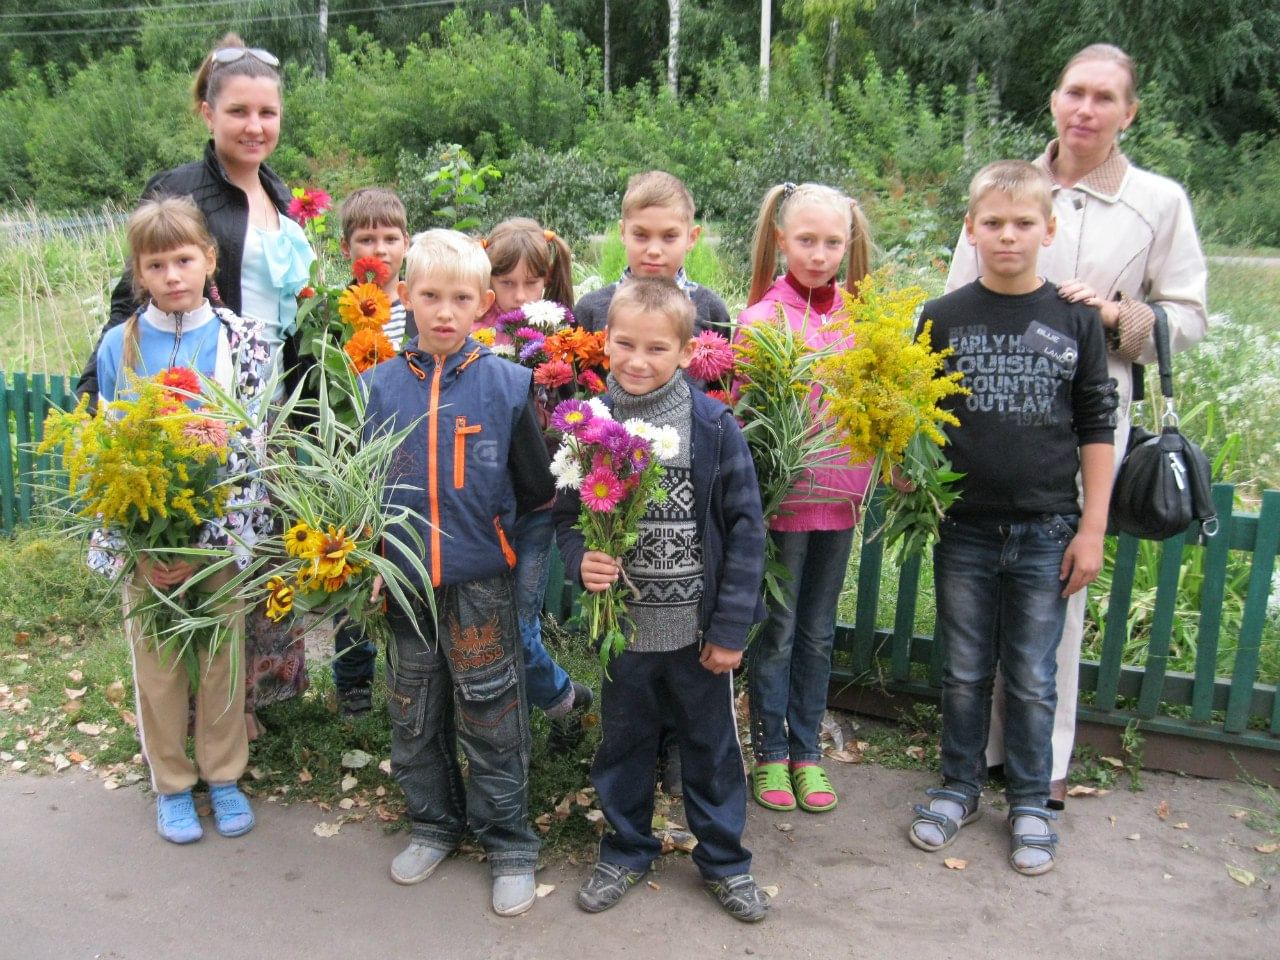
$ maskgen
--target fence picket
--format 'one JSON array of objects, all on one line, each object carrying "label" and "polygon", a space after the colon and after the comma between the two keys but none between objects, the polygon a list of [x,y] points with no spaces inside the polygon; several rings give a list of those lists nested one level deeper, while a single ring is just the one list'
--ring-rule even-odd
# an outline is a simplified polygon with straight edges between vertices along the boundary
[{"label": "fence picket", "polygon": [[1247,727],[1259,661],[1262,629],[1264,625],[1276,553],[1280,545],[1280,491],[1264,491],[1253,557],[1253,561],[1243,615],[1224,728],[1228,733],[1242,733]]},{"label": "fence picket", "polygon": [[30,416],[30,392],[27,378],[24,373],[14,373],[13,378],[13,406],[16,423],[16,457],[18,465],[18,519],[24,523],[30,522],[32,513],[34,476],[30,444],[31,439]]},{"label": "fence picket", "polygon": [[1118,687],[1124,649],[1128,634],[1127,615],[1131,601],[1133,580],[1139,543],[1136,539],[1123,534],[1119,539],[1113,569],[1111,594],[1108,601],[1106,623],[1100,660],[1095,702],[1099,710],[1116,710]]},{"label": "fence picket", "polygon": [[1139,717],[1154,718],[1160,705],[1167,666],[1181,570],[1181,564],[1185,533],[1163,541],[1157,580],[1157,595],[1148,642],[1147,656],[1137,710]]},{"label": "fence picket", "polygon": [[9,393],[6,383],[6,375],[0,371],[0,528],[7,534],[11,534],[16,526],[15,482],[16,472],[16,465],[10,438],[10,412]]},{"label": "fence picket", "polygon": [[853,660],[853,675],[859,677],[867,676],[871,671],[876,641],[876,626],[878,613],[879,587],[883,561],[883,548],[881,539],[868,540],[866,531],[878,530],[884,521],[883,492],[878,486],[870,498],[863,525],[864,535],[862,550],[860,554],[854,627],[851,635],[854,641]]},{"label": "fence picket", "polygon": [[1221,621],[1233,520],[1234,486],[1218,483],[1213,490],[1213,498],[1219,521],[1219,531],[1205,544],[1204,575],[1201,591],[1201,614],[1198,633],[1192,706],[1192,720],[1199,723],[1209,723],[1211,719]]}]

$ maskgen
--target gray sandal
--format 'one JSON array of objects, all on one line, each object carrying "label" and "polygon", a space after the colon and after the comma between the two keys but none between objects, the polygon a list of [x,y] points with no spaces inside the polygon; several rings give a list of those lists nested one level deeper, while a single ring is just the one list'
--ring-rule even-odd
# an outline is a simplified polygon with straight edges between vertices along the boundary
[{"label": "gray sandal", "polygon": [[[1051,831],[1045,834],[1029,834],[1012,832],[1015,821],[1018,817],[1032,817],[1044,821],[1047,829],[1049,821],[1058,819],[1057,814],[1050,810],[1032,805],[1016,805],[1009,810],[1008,819],[1011,831],[1010,864],[1016,872],[1026,876],[1038,876],[1053,870],[1056,854],[1056,846],[1059,840],[1059,835]],[[1022,865],[1017,862],[1017,854],[1031,850],[1041,851],[1048,854],[1048,860],[1031,865]]]},{"label": "gray sandal", "polygon": [[[981,816],[980,797],[968,796],[957,791],[944,788],[931,788],[925,791],[931,799],[929,805],[916,804],[913,809],[917,816],[908,829],[908,837],[911,843],[918,848],[930,852],[942,850],[953,842],[961,827],[970,824]],[[932,808],[938,800],[949,801],[961,806],[964,812],[958,820]],[[933,826],[943,835],[941,843],[932,843],[918,836],[916,828],[921,825]]]}]

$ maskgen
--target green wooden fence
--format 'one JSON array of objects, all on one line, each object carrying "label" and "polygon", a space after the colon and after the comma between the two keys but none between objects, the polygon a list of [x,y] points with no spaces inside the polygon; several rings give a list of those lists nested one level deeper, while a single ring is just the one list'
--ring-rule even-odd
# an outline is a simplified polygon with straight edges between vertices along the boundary
[{"label": "green wooden fence", "polygon": [[[1258,670],[1277,551],[1280,546],[1280,491],[1265,491],[1259,513],[1233,512],[1234,487],[1219,483],[1212,492],[1221,522],[1217,535],[1200,543],[1198,528],[1155,546],[1159,554],[1157,580],[1144,664],[1123,663],[1140,541],[1124,535],[1118,539],[1099,660],[1083,660],[1080,666],[1081,719],[1119,726],[1137,721],[1143,730],[1280,752],[1280,699],[1275,685],[1258,682]],[[838,626],[833,685],[873,686],[918,698],[937,699],[941,695],[942,645],[913,631],[919,587],[919,558],[906,563],[900,572],[892,628],[877,627],[882,551],[878,541],[864,543],[859,562],[855,622]],[[1204,551],[1194,672],[1177,672],[1167,669],[1176,616],[1187,616],[1176,609],[1184,548]],[[1231,551],[1247,552],[1249,568],[1241,622],[1229,635],[1224,633],[1222,613]],[[1235,650],[1230,676],[1217,676],[1218,652]],[[867,518],[868,530],[880,523],[874,506]]]},{"label": "green wooden fence", "polygon": [[[1274,685],[1257,682],[1274,563],[1280,544],[1280,491],[1266,491],[1258,514],[1233,512],[1233,487],[1219,484],[1213,491],[1221,523],[1219,533],[1201,545],[1195,530],[1160,544],[1158,580],[1145,662],[1139,665],[1123,663],[1139,542],[1126,536],[1118,541],[1108,608],[1127,615],[1107,616],[1100,659],[1081,663],[1081,718],[1123,726],[1137,719],[1145,730],[1225,743],[1280,751],[1280,698]],[[878,627],[883,552],[878,540],[863,543],[858,570],[854,623],[838,625],[833,684],[874,686],[885,691],[935,699],[941,695],[941,645],[913,630],[919,590],[920,559],[910,560],[901,568],[892,628]],[[0,373],[0,449],[0,532],[9,533],[31,520],[39,504],[42,478],[58,466],[54,457],[35,457],[32,446],[41,440],[44,417],[51,407],[69,408],[75,400],[67,377]],[[1167,669],[1175,616],[1183,546],[1205,551],[1194,673]],[[1222,614],[1231,551],[1248,553],[1250,566],[1240,628],[1224,636]],[[563,617],[571,612],[575,591],[566,585],[557,559],[547,597],[547,608]],[[1219,650],[1235,649],[1230,676],[1217,676]],[[868,530],[879,525],[878,508],[873,504],[867,515]]]}]

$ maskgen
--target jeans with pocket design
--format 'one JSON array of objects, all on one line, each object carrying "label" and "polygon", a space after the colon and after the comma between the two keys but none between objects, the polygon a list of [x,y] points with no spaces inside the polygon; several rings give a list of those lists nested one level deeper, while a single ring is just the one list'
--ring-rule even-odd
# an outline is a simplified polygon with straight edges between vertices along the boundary
[{"label": "jeans with pocket design", "polygon": [[[389,662],[392,772],[404,791],[414,837],[437,849],[454,850],[469,824],[486,853],[494,876],[533,871],[541,844],[529,821],[527,804],[530,737],[517,625],[509,575],[436,589],[437,620],[424,608],[407,615],[393,607],[389,620],[394,634],[394,658]],[[465,787],[457,759],[457,745],[468,759],[469,777]],[[409,615],[415,618],[424,636],[415,634]]]}]

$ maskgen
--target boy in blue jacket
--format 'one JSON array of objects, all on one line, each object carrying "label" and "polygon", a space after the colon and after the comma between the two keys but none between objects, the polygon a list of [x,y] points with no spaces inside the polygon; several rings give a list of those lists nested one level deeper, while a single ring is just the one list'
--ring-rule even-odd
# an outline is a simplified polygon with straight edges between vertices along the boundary
[{"label": "boy in blue jacket", "polygon": [[[405,885],[421,882],[457,847],[468,824],[484,848],[493,874],[492,903],[497,914],[511,917],[530,909],[535,899],[534,873],[540,842],[529,821],[527,803],[530,738],[519,633],[511,577],[516,558],[507,537],[518,514],[547,502],[555,493],[546,450],[531,401],[531,371],[497,357],[469,336],[473,324],[493,304],[489,260],[478,243],[455,231],[433,230],[416,236],[406,256],[406,279],[399,286],[400,297],[417,320],[418,337],[401,355],[366,372],[365,438],[418,423],[397,453],[384,495],[385,503],[413,507],[424,521],[419,525],[430,582],[415,585],[434,591],[435,609],[388,610],[395,648],[389,657],[392,772],[404,790],[413,834],[408,847],[391,862],[391,879]],[[414,580],[414,566],[389,543],[388,556]],[[454,737],[467,757],[470,775],[464,788]]]},{"label": "boy in blue jacket", "polygon": [[559,546],[568,572],[578,575],[585,589],[599,593],[617,581],[624,568],[633,590],[626,607],[636,630],[626,649],[612,661],[602,687],[602,740],[592,767],[592,779],[612,832],[601,840],[598,864],[578,893],[578,906],[591,913],[610,908],[641,879],[662,850],[651,829],[659,740],[665,725],[675,725],[683,766],[684,793],[689,825],[698,842],[691,855],[709,890],[732,916],[747,922],[763,920],[769,905],[750,874],[751,856],[741,843],[746,819],[746,784],[733,704],[732,670],[740,664],[750,626],[764,617],[762,598],[765,532],[755,473],[748,448],[728,407],[692,389],[680,371],[690,361],[696,308],[672,280],[640,278],[624,282],[610,304],[605,351],[610,360],[607,402],[617,420],[640,418],[656,426],[671,426],[680,434],[680,454],[664,462],[666,498],[651,504],[640,523],[638,544],[621,559],[586,549],[576,526],[581,499],[574,490],[562,496],[556,507]]}]

